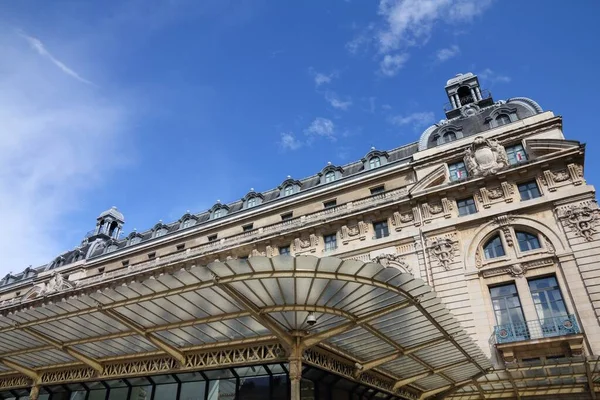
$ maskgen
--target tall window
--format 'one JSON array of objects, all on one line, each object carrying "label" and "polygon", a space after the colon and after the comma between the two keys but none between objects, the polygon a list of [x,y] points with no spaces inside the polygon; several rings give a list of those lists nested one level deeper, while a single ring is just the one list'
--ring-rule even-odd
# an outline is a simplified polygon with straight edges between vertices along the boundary
[{"label": "tall window", "polygon": [[508,158],[509,163],[512,165],[518,164],[527,160],[527,156],[523,147],[520,143],[516,145],[507,147],[505,148]]},{"label": "tall window", "polygon": [[325,247],[325,251],[331,251],[336,249],[337,247],[337,241],[336,234],[331,234],[329,235],[325,235],[324,238]]},{"label": "tall window", "polygon": [[247,208],[251,208],[256,206],[257,205],[257,201],[256,197],[252,197],[247,200]]},{"label": "tall window", "polygon": [[518,188],[522,201],[537,198],[541,196],[537,183],[534,180],[529,182],[523,183],[518,185]]},{"label": "tall window", "polygon": [[375,238],[377,239],[389,236],[389,233],[387,221],[381,221],[373,224],[374,229],[375,233]]},{"label": "tall window", "polygon": [[573,320],[567,319],[568,315],[557,280],[553,275],[549,277],[534,279],[529,281],[529,286],[542,330],[543,336],[555,336],[564,334],[573,333]]},{"label": "tall window", "polygon": [[464,179],[467,177],[467,171],[464,162],[456,162],[458,163],[450,164],[448,165],[450,176],[450,180],[453,181]]},{"label": "tall window", "polygon": [[486,259],[490,259],[500,257],[505,255],[505,253],[500,236],[496,235],[489,240],[484,246],[484,254]]},{"label": "tall window", "polygon": [[444,143],[448,143],[453,141],[457,139],[456,133],[451,131],[449,132],[448,132],[443,135],[443,141]]},{"label": "tall window", "polygon": [[325,174],[325,183],[329,183],[335,181],[335,173],[334,171],[330,171]]},{"label": "tall window", "polygon": [[457,201],[459,216],[463,216],[472,214],[477,213],[477,209],[475,205],[474,199],[471,197],[465,199]]},{"label": "tall window", "polygon": [[380,158],[376,156],[377,157],[372,157],[369,162],[370,169],[374,169],[375,168],[380,167],[381,163]]},{"label": "tall window", "polygon": [[500,126],[502,125],[509,124],[511,121],[510,116],[506,114],[500,114],[495,118],[496,124],[496,126]]},{"label": "tall window", "polygon": [[516,234],[519,247],[521,251],[528,251],[541,248],[539,240],[537,236],[527,232],[517,231]]},{"label": "tall window", "polygon": [[517,338],[521,338],[525,339],[529,336],[525,322],[524,316],[516,288],[515,283],[490,288],[490,293],[497,326],[496,333],[501,339],[509,338],[512,342]]},{"label": "tall window", "polygon": [[294,190],[293,185],[287,185],[284,189],[284,196],[288,196],[292,194],[293,194]]}]

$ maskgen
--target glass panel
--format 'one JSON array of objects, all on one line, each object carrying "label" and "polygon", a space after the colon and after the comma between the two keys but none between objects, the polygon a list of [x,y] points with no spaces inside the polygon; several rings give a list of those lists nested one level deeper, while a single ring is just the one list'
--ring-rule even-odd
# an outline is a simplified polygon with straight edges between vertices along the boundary
[{"label": "glass panel", "polygon": [[101,389],[97,390],[91,390],[89,394],[88,400],[104,400],[106,399],[107,391],[106,389]]},{"label": "glass panel", "polygon": [[513,165],[523,162],[527,160],[527,156],[521,144],[519,144],[514,146],[508,147],[506,149],[507,154],[509,163]]},{"label": "glass panel", "polygon": [[459,162],[457,163],[451,164],[448,166],[450,174],[450,181],[454,181],[467,178],[467,171],[464,162]]},{"label": "glass panel", "polygon": [[474,200],[473,198],[467,198],[469,199],[465,199],[457,201],[458,208],[459,212],[459,216],[467,215],[476,213],[477,211]]},{"label": "glass panel", "polygon": [[128,400],[129,388],[125,387],[126,388],[111,388],[109,396],[109,400]]},{"label": "glass panel", "polygon": [[551,319],[553,324],[555,323],[554,318],[561,316],[567,316],[567,311],[556,278],[552,276],[553,277],[548,277],[530,280],[529,285],[538,316],[539,320],[544,320],[544,324],[549,323]]},{"label": "glass panel", "polygon": [[539,197],[541,196],[539,189],[536,182],[534,181],[532,182],[525,183],[518,185],[518,188],[521,196],[521,200],[527,200]]},{"label": "glass panel", "polygon": [[537,236],[526,232],[516,232],[518,243],[519,241],[519,247],[521,251],[528,251],[541,248],[539,240]]},{"label": "glass panel", "polygon": [[[132,389],[130,399],[133,400],[150,400],[152,396],[152,386],[135,386],[137,387],[132,387]],[[156,396],[155,399],[159,399]]]},{"label": "glass panel", "polygon": [[235,399],[236,389],[237,384],[235,379],[222,379],[214,381],[209,381],[209,387],[208,400]]},{"label": "glass panel", "polygon": [[287,400],[289,397],[288,379],[287,375],[274,375],[273,378],[272,385],[273,400]]},{"label": "glass panel", "polygon": [[263,400],[266,394],[268,396],[270,385],[270,376],[263,376],[261,377],[253,377],[245,378],[241,379],[239,393],[239,399],[258,400]]},{"label": "glass panel", "polygon": [[484,249],[484,254],[486,259],[497,258],[505,255],[503,247],[502,242],[499,235],[496,235],[485,244]]},{"label": "glass panel", "polygon": [[179,384],[175,383],[173,384],[167,384],[157,385],[155,389],[155,394],[154,398],[164,400],[177,400],[177,392]]},{"label": "glass panel", "polygon": [[182,383],[180,395],[180,400],[204,400],[205,393],[206,387],[206,382],[202,381],[195,382],[188,382]]},{"label": "glass panel", "polygon": [[370,169],[376,168],[380,166],[381,165],[380,158],[378,157],[372,157],[370,161]]}]

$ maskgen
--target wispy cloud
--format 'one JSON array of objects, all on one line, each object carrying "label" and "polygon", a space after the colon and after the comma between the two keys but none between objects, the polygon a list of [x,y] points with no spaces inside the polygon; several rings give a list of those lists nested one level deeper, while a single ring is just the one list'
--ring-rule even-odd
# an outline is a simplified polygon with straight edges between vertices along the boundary
[{"label": "wispy cloud", "polygon": [[318,72],[313,68],[312,67],[308,69],[311,75],[312,75],[314,79],[315,85],[317,88],[322,85],[331,83],[331,81],[339,76],[339,74],[336,70],[328,74],[320,72]]},{"label": "wispy cloud", "polygon": [[[485,11],[491,4],[493,0],[380,0],[378,8],[379,21],[369,24],[366,29],[362,31],[346,44],[346,48],[350,53],[355,54],[361,49],[367,49],[372,43],[377,50],[377,58],[379,62],[379,71],[383,76],[394,77],[402,66],[407,60],[409,48],[427,43],[432,34],[434,26],[444,23],[451,24],[468,22]],[[444,61],[455,55],[450,52],[457,50],[451,48],[439,54]]]},{"label": "wispy cloud", "polygon": [[435,116],[433,112],[417,112],[412,114],[404,115],[398,115],[389,117],[388,120],[390,123],[396,126],[403,126],[410,125],[414,128],[420,128],[431,124],[435,121]]},{"label": "wispy cloud", "polygon": [[335,141],[335,126],[333,122],[329,119],[320,117],[316,117],[307,129],[305,130],[305,134],[309,136],[309,141],[314,137],[324,137],[330,140]]},{"label": "wispy cloud", "polygon": [[488,68],[487,68],[482,71],[478,73],[478,77],[482,80],[489,82],[490,84],[501,83],[508,83],[512,80],[511,79],[508,75],[499,74],[492,70]]},{"label": "wispy cloud", "polygon": [[383,58],[380,63],[380,73],[385,76],[390,77],[395,76],[409,59],[409,55],[405,53],[403,54],[396,54],[394,55],[386,54]]},{"label": "wispy cloud", "polygon": [[344,99],[345,100],[340,99],[338,95],[334,92],[329,91],[325,93],[325,100],[333,107],[337,109],[346,111],[352,104],[352,100],[348,98]]},{"label": "wispy cloud", "polygon": [[453,45],[447,48],[439,49],[436,53],[436,57],[437,61],[442,62],[444,62],[460,54],[460,50],[459,46],[455,45]]},{"label": "wispy cloud", "polygon": [[28,35],[21,31],[17,33],[28,42],[32,49],[34,49],[38,54],[47,58],[55,65],[66,74],[74,78],[79,81],[90,85],[94,85],[92,82],[84,78],[72,69],[56,58],[47,50],[42,41],[37,38]]},{"label": "wispy cloud", "polygon": [[290,151],[296,150],[302,147],[303,143],[299,140],[296,137],[292,132],[283,132],[285,133],[281,133],[279,144],[280,148],[284,150],[292,150]]},{"label": "wispy cloud", "polygon": [[[66,249],[61,244],[68,237],[82,238],[80,227],[69,217],[84,200],[89,191],[102,189],[108,176],[136,154],[124,155],[131,150],[123,137],[133,137],[130,130],[132,119],[131,108],[116,94],[104,93],[103,97],[72,80],[55,79],[54,73],[41,63],[39,56],[26,48],[18,35],[0,35],[0,45],[4,54],[0,60],[0,119],[0,162],[0,218],[8,229],[0,230],[0,272],[21,271],[29,265],[38,266],[50,261]],[[77,56],[71,55],[72,59],[77,60]]]}]

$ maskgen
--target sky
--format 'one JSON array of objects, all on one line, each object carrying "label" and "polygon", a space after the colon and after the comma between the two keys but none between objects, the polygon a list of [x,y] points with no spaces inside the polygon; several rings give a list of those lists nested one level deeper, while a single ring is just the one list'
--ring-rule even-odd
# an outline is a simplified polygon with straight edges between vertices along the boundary
[{"label": "sky", "polygon": [[564,135],[587,144],[586,177],[589,183],[598,184],[600,142],[597,130],[597,98],[600,94],[598,49],[600,4],[596,1],[402,0],[201,0],[107,0],[103,2],[0,0],[0,218],[4,227],[0,234],[0,275],[42,265],[79,244],[102,211],[116,205],[126,217],[125,232],[149,229],[160,220],[171,223],[187,211],[202,212],[219,200],[226,203],[242,198],[252,188],[259,192],[278,186],[288,175],[300,179],[318,172],[329,162],[339,166],[361,158],[373,147],[385,150],[416,141],[425,128],[444,118],[445,81],[459,73],[474,72],[496,100],[524,96],[535,100],[544,108],[564,117]]}]

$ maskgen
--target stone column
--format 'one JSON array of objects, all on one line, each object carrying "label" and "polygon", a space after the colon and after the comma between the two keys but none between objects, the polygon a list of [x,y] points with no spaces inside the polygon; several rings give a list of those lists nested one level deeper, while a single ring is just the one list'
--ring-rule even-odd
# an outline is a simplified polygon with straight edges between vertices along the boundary
[{"label": "stone column", "polygon": [[450,98],[453,109],[456,109],[457,107],[456,101],[455,100],[454,95],[451,95]]},{"label": "stone column", "polygon": [[478,99],[481,100],[482,100],[482,95],[479,87],[476,87],[475,89],[478,96]]},{"label": "stone column", "polygon": [[471,87],[470,89],[471,95],[473,99],[474,102],[477,102],[478,100],[476,93],[474,89],[474,88]]},{"label": "stone column", "polygon": [[302,368],[302,348],[297,342],[292,349],[292,353],[289,358],[289,374],[291,393],[290,400],[301,400],[301,390]]},{"label": "stone column", "polygon": [[530,291],[527,279],[523,277],[516,277],[515,282],[526,323],[530,331],[531,339],[538,339],[542,337],[541,331],[541,327],[539,324],[539,319]]},{"label": "stone column", "polygon": [[460,101],[460,99],[458,95],[458,94],[453,95],[455,96],[455,100],[457,105],[457,107],[461,107],[462,105]]},{"label": "stone column", "polygon": [[39,396],[39,386],[34,384],[31,388],[30,392],[29,397],[30,400],[38,400]]}]

